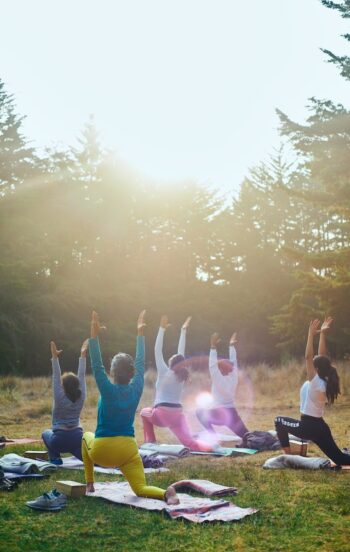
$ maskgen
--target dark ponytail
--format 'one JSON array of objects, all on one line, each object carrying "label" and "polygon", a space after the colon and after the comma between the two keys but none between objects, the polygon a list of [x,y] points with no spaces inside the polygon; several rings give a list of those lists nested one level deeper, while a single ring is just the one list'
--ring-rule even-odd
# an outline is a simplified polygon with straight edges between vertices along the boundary
[{"label": "dark ponytail", "polygon": [[189,377],[189,373],[187,368],[186,367],[186,361],[184,356],[180,354],[177,354],[172,356],[169,360],[169,368],[172,369],[175,373],[178,380],[178,381],[183,382],[187,381]]},{"label": "dark ponytail", "polygon": [[317,355],[319,356],[314,357],[313,362],[319,376],[322,379],[326,382],[326,393],[328,404],[333,404],[335,399],[336,399],[340,393],[340,380],[336,368],[332,366],[330,361],[328,357],[321,355]]},{"label": "dark ponytail", "polygon": [[337,371],[335,367],[331,366],[331,369],[328,378],[326,391],[327,399],[329,404],[333,404],[335,399],[337,399],[337,398],[340,393],[340,379],[338,375]]},{"label": "dark ponytail", "polygon": [[80,383],[78,377],[70,372],[63,374],[62,379],[62,385],[65,393],[68,399],[75,403],[81,396]]}]

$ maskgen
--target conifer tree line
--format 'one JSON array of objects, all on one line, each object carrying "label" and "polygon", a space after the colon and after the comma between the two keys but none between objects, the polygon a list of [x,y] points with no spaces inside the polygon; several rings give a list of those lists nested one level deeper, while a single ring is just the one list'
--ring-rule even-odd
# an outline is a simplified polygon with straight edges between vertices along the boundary
[{"label": "conifer tree line", "polygon": [[[64,351],[66,368],[77,360],[80,343],[88,333],[91,308],[97,309],[109,329],[104,336],[106,357],[121,349],[133,353],[136,315],[141,308],[146,308],[148,320],[147,358],[152,362],[152,349],[160,314],[167,313],[172,324],[166,346],[173,350],[178,336],[179,325],[187,315],[194,315],[187,353],[199,356],[197,366],[202,367],[201,356],[207,355],[210,333],[219,331],[225,341],[235,329],[239,334],[239,353],[241,364],[259,362],[275,363],[303,353],[306,324],[310,318],[330,313],[336,318],[335,330],[329,340],[333,355],[342,359],[350,352],[350,112],[342,105],[315,98],[309,99],[309,116],[305,124],[292,121],[287,114],[278,111],[281,139],[291,144],[293,153],[286,158],[282,150],[252,170],[241,185],[239,194],[225,197],[192,181],[169,186],[147,181],[120,163],[117,156],[102,147],[93,118],[88,121],[76,146],[38,152],[23,133],[23,118],[16,111],[15,99],[0,80],[0,373],[37,375],[48,373],[49,341],[53,338]],[[323,49],[327,60],[337,66],[342,77],[350,81],[350,57]],[[350,19],[350,0],[339,2],[321,0],[325,7],[338,11],[341,17]]]}]

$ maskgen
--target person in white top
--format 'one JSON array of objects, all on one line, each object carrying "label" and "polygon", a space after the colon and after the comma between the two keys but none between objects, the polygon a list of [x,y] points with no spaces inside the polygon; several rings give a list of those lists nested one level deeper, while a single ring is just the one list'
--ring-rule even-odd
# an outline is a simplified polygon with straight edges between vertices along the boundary
[{"label": "person in white top", "polygon": [[[290,454],[290,449],[288,433],[304,439],[313,441],[336,465],[350,465],[350,455],[340,451],[333,438],[329,427],[323,419],[325,404],[332,404],[340,392],[339,377],[336,369],[332,366],[326,350],[326,335],[333,321],[332,317],[327,317],[319,330],[320,320],[314,320],[310,322],[305,355],[307,378],[300,390],[300,404],[301,420],[280,416],[275,419],[275,425],[278,437],[286,454]],[[316,333],[320,333],[318,355],[314,357],[313,350],[313,341]]]},{"label": "person in white top", "polygon": [[211,408],[207,409],[201,408],[196,411],[197,416],[202,425],[211,433],[216,433],[212,425],[226,426],[241,438],[249,431],[240,417],[235,407],[235,397],[238,380],[238,371],[237,358],[235,346],[237,342],[237,336],[235,332],[231,337],[229,345],[229,360],[224,359],[218,360],[217,351],[217,346],[221,340],[218,333],[214,333],[211,337],[211,345],[209,359],[209,370],[212,382],[211,393],[213,401]]},{"label": "person in white top", "polygon": [[142,409],[141,416],[144,432],[144,439],[145,443],[157,442],[154,431],[154,426],[163,427],[168,427],[175,435],[182,444],[196,451],[207,451],[212,450],[212,446],[195,439],[191,434],[181,403],[181,398],[184,385],[188,378],[189,374],[185,357],[186,334],[191,318],[192,317],[188,317],[182,327],[178,347],[178,352],[169,359],[168,364],[165,361],[163,355],[163,340],[166,329],[170,326],[167,315],[162,315],[160,325],[155,345],[155,358],[157,371],[156,392],[154,406]]}]

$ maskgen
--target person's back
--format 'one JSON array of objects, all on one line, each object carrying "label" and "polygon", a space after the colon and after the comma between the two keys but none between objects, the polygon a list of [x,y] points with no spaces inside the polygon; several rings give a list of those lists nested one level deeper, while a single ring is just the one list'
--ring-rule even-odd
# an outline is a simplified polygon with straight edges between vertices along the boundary
[{"label": "person's back", "polygon": [[79,361],[78,376],[74,376],[74,374],[68,374],[68,376],[73,376],[78,379],[77,385],[79,385],[79,393],[70,397],[68,397],[64,388],[64,381],[66,374],[63,375],[63,381],[62,383],[61,372],[58,358],[52,358],[53,378],[53,399],[52,422],[52,429],[69,429],[81,426],[80,425],[80,416],[84,403],[86,395],[86,385],[85,381],[86,363],[86,358],[80,357]]},{"label": "person's back", "polygon": [[130,383],[126,384],[113,383],[109,380],[103,365],[100,351],[98,338],[91,338],[89,342],[89,348],[93,371],[100,393],[100,397],[98,403],[97,426],[95,434],[96,437],[129,436],[134,437],[134,429],[133,425],[136,409],[138,405],[142,394],[144,383],[144,359],[145,355],[144,336],[138,336],[136,345],[135,368],[136,373]]},{"label": "person's back", "polygon": [[88,343],[85,340],[81,348],[81,355],[79,359],[78,375],[71,373],[65,373],[61,376],[61,370],[59,360],[59,356],[62,351],[58,351],[54,342],[51,342],[52,364],[52,383],[53,399],[52,422],[52,429],[45,430],[42,434],[43,440],[48,450],[50,461],[56,464],[62,464],[61,453],[69,452],[81,460],[81,442],[83,433],[80,421],[80,416],[84,403],[86,395],[86,384],[85,380],[86,370],[86,355]]}]

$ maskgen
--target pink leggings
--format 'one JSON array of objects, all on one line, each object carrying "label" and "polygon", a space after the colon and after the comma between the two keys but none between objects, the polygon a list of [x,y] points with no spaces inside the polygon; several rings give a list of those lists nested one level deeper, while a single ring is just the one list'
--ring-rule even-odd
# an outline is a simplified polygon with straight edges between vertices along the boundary
[{"label": "pink leggings", "polygon": [[194,439],[190,432],[185,415],[183,414],[182,407],[176,407],[158,406],[151,408],[149,407],[142,409],[140,414],[143,424],[145,442],[156,442],[156,439],[154,431],[154,426],[163,427],[168,427],[183,445],[195,451],[204,451],[204,452],[212,450],[212,446],[208,444]]}]

